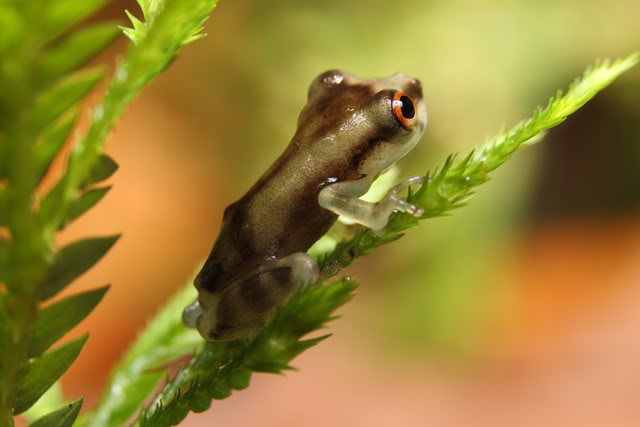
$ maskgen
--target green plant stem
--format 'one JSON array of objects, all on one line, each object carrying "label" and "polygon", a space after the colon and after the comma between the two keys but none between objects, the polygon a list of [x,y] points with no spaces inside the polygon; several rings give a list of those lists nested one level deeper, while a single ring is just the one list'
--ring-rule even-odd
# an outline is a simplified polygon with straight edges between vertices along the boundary
[{"label": "green plant stem", "polygon": [[[37,313],[39,284],[49,257],[49,248],[39,228],[39,224],[33,211],[33,191],[37,184],[34,148],[36,137],[29,112],[34,102],[35,87],[30,73],[22,70],[32,70],[38,47],[38,35],[35,31],[28,34],[22,42],[20,50],[3,68],[1,77],[11,84],[4,85],[13,88],[12,93],[4,96],[3,103],[11,106],[7,113],[0,123],[5,130],[6,143],[9,147],[7,155],[9,160],[8,182],[8,224],[12,239],[8,256],[13,269],[6,281],[9,292],[7,306],[12,323],[9,328],[11,332],[11,350],[0,355],[2,371],[0,378],[0,420],[11,420],[13,403],[17,382],[17,374],[26,356],[27,345],[31,329]],[[26,22],[37,21],[37,10],[32,6],[22,5],[22,11]],[[34,19],[29,21],[26,17]]]},{"label": "green plant stem", "polygon": [[86,135],[77,142],[69,160],[66,174],[59,183],[62,198],[55,211],[45,227],[48,232],[54,232],[63,220],[66,210],[73,199],[81,182],[86,178],[101,152],[108,134],[126,107],[148,83],[167,67],[185,43],[203,36],[192,34],[201,29],[201,25],[215,5],[216,0],[199,0],[189,2],[181,1],[150,3],[159,7],[157,14],[148,24],[147,32],[139,43],[131,47],[125,61],[117,65],[114,76],[107,88],[104,99],[94,107],[90,126]]},{"label": "green plant stem", "polygon": [[207,342],[204,350],[191,360],[189,364],[178,372],[175,378],[167,383],[161,392],[156,396],[148,407],[151,414],[159,404],[164,406],[179,393],[184,392],[186,387],[194,383],[197,379],[215,375],[217,370],[226,362],[229,360],[229,352],[234,346],[240,348],[242,344],[230,342]]}]

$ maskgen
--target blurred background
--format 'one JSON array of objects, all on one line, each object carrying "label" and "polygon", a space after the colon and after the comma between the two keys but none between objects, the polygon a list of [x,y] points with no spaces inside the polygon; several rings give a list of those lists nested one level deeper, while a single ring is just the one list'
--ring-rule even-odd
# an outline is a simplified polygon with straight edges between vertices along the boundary
[{"label": "blurred background", "polygon": [[[347,272],[362,281],[357,298],[341,310],[343,317],[331,324],[332,338],[293,361],[300,371],[280,376],[254,375],[252,387],[212,406],[206,414],[190,415],[183,425],[284,426],[639,426],[640,418],[640,67],[634,68],[547,136],[545,142],[519,153],[480,188],[469,206],[448,217],[426,221],[399,241],[361,259]],[[62,381],[68,398],[85,395],[85,407],[95,406],[109,371],[150,316],[184,283],[207,255],[216,235],[224,207],[240,197],[282,151],[294,132],[298,111],[304,106],[308,83],[322,71],[339,67],[363,77],[382,76],[401,71],[421,79],[429,109],[429,124],[422,142],[400,163],[402,177],[420,174],[439,164],[453,151],[465,154],[501,128],[525,118],[598,58],[624,56],[640,47],[640,2],[629,0],[568,0],[527,2],[487,1],[355,0],[294,1],[222,0],[206,25],[207,37],[185,48],[179,59],[134,102],[116,128],[105,150],[121,165],[103,202],[61,235],[60,244],[89,235],[123,232],[123,236],[106,257],[68,291],[74,292],[111,283],[113,287],[96,310],[72,335],[92,334],[82,353]],[[124,8],[140,16],[134,0],[115,0],[95,19],[116,18],[127,24]],[[110,64],[125,51],[128,42],[122,38],[98,60]]]}]

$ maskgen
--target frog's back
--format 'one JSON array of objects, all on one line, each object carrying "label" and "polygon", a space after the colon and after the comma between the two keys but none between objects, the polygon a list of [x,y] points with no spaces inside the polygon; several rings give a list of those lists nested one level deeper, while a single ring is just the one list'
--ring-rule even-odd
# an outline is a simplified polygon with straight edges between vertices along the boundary
[{"label": "frog's back", "polygon": [[270,259],[281,258],[296,252],[305,252],[321,237],[325,234],[337,218],[336,214],[319,206],[318,194],[325,184],[351,178],[348,167],[338,160],[321,161],[322,157],[339,157],[331,147],[316,147],[310,151],[308,146],[302,151],[295,137],[287,149],[242,198],[226,208],[218,237],[203,269],[199,274],[196,283],[212,292],[221,291],[235,277],[252,270]]},{"label": "frog's back", "polygon": [[196,287],[204,287],[213,292],[223,289],[237,276],[250,272],[270,259],[281,258],[297,252],[304,252],[328,230],[337,218],[336,214],[320,206],[317,197],[325,185],[346,181],[363,181],[363,186],[348,197],[359,197],[382,169],[395,160],[400,149],[391,149],[391,156],[383,151],[386,145],[379,142],[393,141],[395,135],[403,131],[392,115],[391,102],[392,90],[403,90],[411,95],[422,96],[418,82],[400,74],[380,79],[359,79],[351,74],[333,70],[322,74],[310,85],[308,101],[300,114],[296,133],[285,151],[262,176],[247,194],[226,209],[218,238],[206,263],[196,279]]},{"label": "frog's back", "polygon": [[230,225],[241,230],[243,239],[251,244],[251,250],[258,255],[280,258],[295,252],[304,252],[323,235],[337,219],[337,215],[321,207],[318,203],[318,194],[325,185],[330,183],[354,178],[355,171],[351,170],[345,157],[337,152],[337,147],[332,147],[330,141],[316,140],[313,146],[299,144],[295,136],[287,149],[262,176],[243,198],[237,201],[230,212]]}]

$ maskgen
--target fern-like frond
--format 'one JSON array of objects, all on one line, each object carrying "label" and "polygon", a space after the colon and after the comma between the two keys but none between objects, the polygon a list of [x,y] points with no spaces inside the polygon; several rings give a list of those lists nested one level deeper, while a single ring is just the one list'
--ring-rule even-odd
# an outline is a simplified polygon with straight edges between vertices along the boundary
[{"label": "fern-like frond", "polygon": [[146,20],[144,23],[134,19],[134,29],[136,33],[134,44],[128,53],[126,60],[118,65],[114,77],[108,85],[104,100],[95,106],[88,133],[78,141],[70,157],[66,173],[51,191],[52,210],[45,220],[47,230],[51,232],[57,229],[64,220],[69,205],[78,195],[78,189],[97,160],[109,132],[126,107],[149,82],[167,67],[176,56],[181,48],[187,42],[198,32],[211,11],[215,6],[218,0],[175,1],[141,0],[139,2]]},{"label": "fern-like frond", "polygon": [[[138,45],[143,41],[149,30],[163,9],[168,6],[166,1],[156,0],[137,0],[144,17],[144,22],[140,20],[128,11],[125,11],[131,21],[133,28],[121,26],[123,32],[134,44]],[[206,14],[202,15],[196,24],[190,24],[189,32],[184,35],[180,45],[183,46],[207,35],[201,33],[204,24],[208,19],[208,15],[218,1],[205,1],[195,2],[186,2],[188,7],[192,7],[196,9],[203,7],[208,10]]]},{"label": "fern-like frond", "polygon": [[157,386],[158,382],[166,375],[161,366],[185,354],[193,353],[204,345],[196,330],[187,330],[180,325],[180,311],[196,297],[196,290],[191,286],[186,286],[157,314],[138,337],[135,344],[116,367],[103,396],[95,412],[82,417],[83,424],[94,427],[122,425],[139,410],[143,403]]},{"label": "fern-like frond", "polygon": [[[101,151],[110,129],[129,103],[145,85],[167,67],[184,45],[198,36],[216,0],[184,1],[140,0],[146,22],[137,24],[141,32],[125,61],[119,65],[102,102],[94,109],[88,134],[79,139],[70,157],[64,174],[50,191],[41,198],[36,198],[36,189],[55,158],[60,152],[75,125],[80,103],[102,81],[105,71],[100,67],[78,70],[120,34],[114,22],[82,25],[81,21],[105,4],[106,0],[50,0],[0,2],[0,227],[8,229],[0,238],[0,371],[0,424],[11,423],[12,414],[25,412],[52,386],[77,356],[86,338],[74,341],[50,350],[50,346],[84,318],[102,298],[105,288],[69,297],[42,309],[39,302],[55,295],[95,264],[117,240],[117,236],[81,240],[55,252],[55,233],[96,204],[109,190],[109,186],[93,187],[115,173],[118,165]],[[46,414],[36,411],[39,418],[34,425],[71,425],[80,411],[81,400],[62,408],[58,399],[53,412]]]},{"label": "fern-like frond", "polygon": [[137,425],[159,427],[176,425],[186,416],[189,411],[200,412],[208,409],[213,399],[223,399],[229,397],[233,390],[241,390],[248,387],[252,372],[263,372],[278,373],[291,368],[288,363],[302,352],[328,337],[328,335],[307,339],[301,339],[307,334],[322,328],[331,320],[335,318],[333,312],[352,298],[357,284],[346,277],[328,284],[303,288],[284,303],[257,336],[249,340],[237,342],[209,342],[175,378],[167,383],[161,392],[141,415]]}]

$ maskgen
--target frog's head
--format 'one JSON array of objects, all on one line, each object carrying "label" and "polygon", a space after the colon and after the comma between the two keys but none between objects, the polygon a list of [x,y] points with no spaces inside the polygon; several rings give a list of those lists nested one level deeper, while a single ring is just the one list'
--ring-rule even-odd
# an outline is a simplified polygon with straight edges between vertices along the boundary
[{"label": "frog's head", "polygon": [[422,93],[422,88],[419,81],[402,73],[397,73],[385,78],[361,79],[345,71],[333,70],[320,74],[309,86],[308,101],[298,120],[298,136],[316,142],[344,159],[346,167],[372,180],[411,150],[421,138],[427,122],[427,112]]}]

